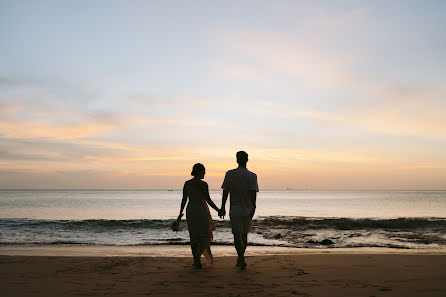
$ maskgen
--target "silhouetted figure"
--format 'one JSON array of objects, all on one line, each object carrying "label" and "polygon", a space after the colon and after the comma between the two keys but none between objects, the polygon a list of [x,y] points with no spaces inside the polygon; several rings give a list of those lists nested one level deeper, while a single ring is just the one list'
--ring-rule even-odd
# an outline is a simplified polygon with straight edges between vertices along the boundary
[{"label": "silhouetted figure", "polygon": [[245,270],[246,264],[244,257],[245,251],[248,244],[247,235],[250,231],[251,227],[251,221],[256,209],[256,197],[258,190],[257,175],[246,168],[246,164],[248,161],[248,154],[242,150],[236,153],[238,168],[227,172],[222,186],[223,192],[222,205],[218,215],[223,219],[226,213],[225,206],[229,193],[230,195],[230,212],[229,212],[233,236],[234,236],[234,243],[238,256],[236,267],[237,266]]},{"label": "silhouetted figure", "polygon": [[183,197],[182,199],[180,213],[177,219],[180,222],[188,197],[189,199],[186,210],[186,216],[190,237],[192,253],[194,260],[194,267],[201,270],[201,263],[200,258],[203,253],[213,263],[213,259],[210,247],[213,237],[212,231],[216,229],[209,211],[208,204],[219,213],[218,208],[211,199],[209,193],[208,184],[202,180],[205,174],[205,168],[202,164],[198,163],[193,166],[191,174],[193,178],[185,182],[183,189]]}]

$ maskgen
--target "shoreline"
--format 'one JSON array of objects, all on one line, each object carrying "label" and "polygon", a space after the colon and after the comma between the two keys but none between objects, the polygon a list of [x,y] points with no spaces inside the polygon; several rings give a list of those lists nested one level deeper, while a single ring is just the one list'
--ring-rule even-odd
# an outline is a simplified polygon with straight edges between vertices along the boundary
[{"label": "shoreline", "polygon": [[[47,256],[70,257],[169,257],[176,258],[191,257],[190,245],[154,245],[132,246],[80,245],[62,245],[0,245],[0,256]],[[332,254],[336,255],[384,255],[388,254],[399,255],[446,255],[446,250],[442,249],[402,249],[378,247],[340,248],[301,248],[270,246],[248,246],[246,253],[247,257],[264,256],[305,255]],[[232,246],[211,245],[214,257],[228,257],[236,256],[235,248]]]}]

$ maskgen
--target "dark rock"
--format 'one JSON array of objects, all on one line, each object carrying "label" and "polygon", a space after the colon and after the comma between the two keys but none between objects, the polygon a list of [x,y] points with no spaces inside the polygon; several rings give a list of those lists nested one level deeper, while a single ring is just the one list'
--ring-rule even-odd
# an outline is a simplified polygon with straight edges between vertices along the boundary
[{"label": "dark rock", "polygon": [[328,239],[325,239],[321,241],[315,241],[311,240],[307,241],[307,243],[312,244],[328,245],[334,244],[333,243],[333,241]]},{"label": "dark rock", "polygon": [[303,237],[306,237],[315,236],[315,234],[302,234]]},{"label": "dark rock", "polygon": [[328,239],[325,239],[321,241],[320,244],[323,245],[329,245],[333,244],[333,241]]}]

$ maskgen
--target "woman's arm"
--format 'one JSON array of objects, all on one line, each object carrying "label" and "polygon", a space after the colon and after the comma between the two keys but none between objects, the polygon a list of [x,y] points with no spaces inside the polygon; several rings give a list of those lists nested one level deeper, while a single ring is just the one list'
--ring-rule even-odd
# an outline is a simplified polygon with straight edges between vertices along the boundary
[{"label": "woman's arm", "polygon": [[215,205],[215,204],[210,197],[207,183],[205,183],[206,195],[206,201],[212,208],[218,212],[221,210]]},{"label": "woman's arm", "polygon": [[187,193],[186,188],[186,184],[185,182],[183,189],[183,196],[182,198],[180,211],[179,215],[177,219],[178,221],[181,220],[182,215],[183,217],[183,213],[187,200]]}]

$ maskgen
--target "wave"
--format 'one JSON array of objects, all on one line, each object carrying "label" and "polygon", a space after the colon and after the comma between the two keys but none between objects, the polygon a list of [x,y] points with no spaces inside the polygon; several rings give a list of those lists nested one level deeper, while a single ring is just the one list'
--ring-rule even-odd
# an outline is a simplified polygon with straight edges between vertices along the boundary
[{"label": "wave", "polygon": [[[191,241],[176,241],[154,242],[139,243],[135,244],[134,243],[124,244],[113,244],[115,243],[105,244],[104,243],[98,244],[93,242],[69,241],[61,241],[57,240],[55,241],[29,241],[31,242],[14,241],[0,242],[0,246],[24,246],[22,245],[31,246],[63,245],[76,246],[89,246],[93,245],[100,246],[120,246],[124,247],[141,246],[173,246],[171,245],[180,246],[189,246]],[[226,242],[220,242],[212,242],[212,246],[234,246],[233,242],[228,241]],[[275,245],[252,242],[248,245],[253,246],[288,246],[283,244],[273,244]]]},{"label": "wave", "polygon": [[392,229],[402,230],[421,229],[441,229],[446,230],[446,218],[403,218],[385,219],[363,218],[358,219],[354,218],[323,218],[301,217],[295,217],[276,216],[272,217],[262,217],[254,223],[259,226],[276,227],[290,227],[306,229],[328,229],[347,230],[370,229],[383,229],[387,230]]},{"label": "wave", "polygon": [[117,228],[121,229],[156,228],[163,228],[173,220],[156,220],[144,219],[122,220],[89,219],[87,220],[48,220],[26,219],[0,219],[0,226],[33,227],[52,227],[68,229],[113,229]]},{"label": "wave", "polygon": [[[271,216],[258,218],[252,222],[252,232],[249,237],[250,245],[267,246],[280,246],[321,248],[358,247],[386,247],[415,249],[420,248],[446,249],[446,218],[400,218],[386,219],[364,218],[360,219],[352,218],[329,218]],[[155,220],[148,219],[114,220],[93,219],[87,220],[60,220],[16,219],[2,218],[0,222],[0,245],[93,245],[126,246],[151,245],[186,245],[190,244],[186,223],[182,223],[183,230],[174,234],[170,229],[173,219]],[[233,245],[233,239],[229,220],[215,220],[216,228],[213,245]]]},{"label": "wave", "polygon": [[[254,229],[264,230],[265,229],[281,229],[279,228],[298,230],[324,229],[347,230],[379,229],[388,230],[403,230],[426,229],[441,231],[442,230],[446,231],[446,218],[403,218],[385,219],[363,218],[359,219],[353,218],[324,218],[302,217],[272,216],[270,217],[260,217],[254,220],[252,224]],[[114,230],[163,229],[169,229],[173,219],[156,220],[148,219],[114,220],[95,219],[83,220],[48,220],[26,219],[0,219],[0,227],[16,228],[20,229],[25,228],[46,228],[51,229],[101,231]],[[230,221],[215,220],[216,228],[230,228]],[[183,222],[182,227],[187,230],[187,226]]]}]

